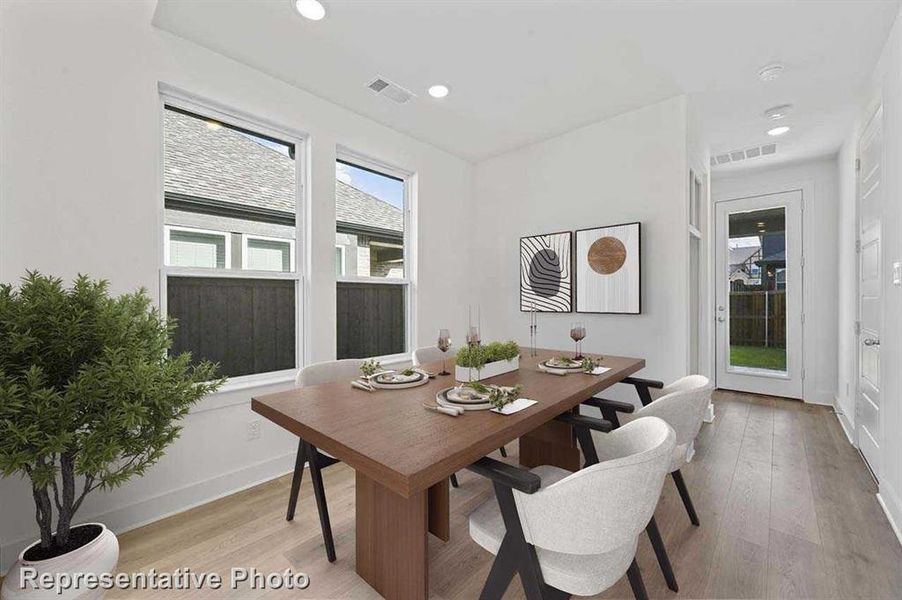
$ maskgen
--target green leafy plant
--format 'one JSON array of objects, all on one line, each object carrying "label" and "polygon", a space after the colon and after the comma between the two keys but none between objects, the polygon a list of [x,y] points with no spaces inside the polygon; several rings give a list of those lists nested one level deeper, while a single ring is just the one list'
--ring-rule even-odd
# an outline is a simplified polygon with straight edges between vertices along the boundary
[{"label": "green leafy plant", "polygon": [[415,370],[411,368],[407,368],[401,372],[401,375],[407,377],[414,375],[416,372]]},{"label": "green leafy plant", "polygon": [[478,370],[489,363],[499,361],[512,360],[520,355],[520,349],[518,344],[512,340],[508,342],[494,342],[484,345],[467,346],[459,349],[455,359],[456,365],[466,368],[473,368]]},{"label": "green leafy plant", "polygon": [[477,381],[471,381],[463,384],[463,386],[468,387],[473,390],[479,394],[488,394],[490,391],[490,387]]},{"label": "green leafy plant", "polygon": [[136,475],[140,476],[163,456],[165,450],[179,435],[181,427],[176,424],[200,398],[216,390],[225,380],[215,378],[216,366],[206,361],[193,366],[189,355],[167,356],[175,324],[160,317],[144,290],[110,298],[107,282],[79,276],[67,290],[61,280],[30,271],[17,290],[6,283],[0,287],[0,476],[19,475],[30,479],[42,549],[67,547],[72,520],[87,495],[95,490],[117,488]]},{"label": "green leafy plant", "polygon": [[499,386],[490,386],[488,401],[494,408],[501,409],[506,405],[514,401],[519,397],[522,390],[521,386],[518,385],[513,387]]},{"label": "green leafy plant", "polygon": [[577,361],[568,357],[560,356],[553,359],[557,364],[568,366],[575,364]]},{"label": "green leafy plant", "polygon": [[371,359],[363,362],[360,368],[361,373],[366,377],[371,377],[378,372],[382,370],[381,363],[375,359]]},{"label": "green leafy plant", "polygon": [[581,362],[581,367],[583,371],[587,372],[591,372],[597,367],[601,365],[601,361],[589,357],[585,357]]}]

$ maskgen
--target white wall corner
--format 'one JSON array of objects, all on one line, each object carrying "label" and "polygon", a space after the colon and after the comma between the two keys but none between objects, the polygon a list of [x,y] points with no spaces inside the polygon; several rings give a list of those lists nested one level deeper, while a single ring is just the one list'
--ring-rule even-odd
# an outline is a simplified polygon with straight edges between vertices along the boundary
[{"label": "white wall corner", "polygon": [[838,396],[834,394],[833,399],[833,404],[834,412],[850,444],[855,448],[854,425],[850,417],[845,412],[843,408],[842,403]]}]

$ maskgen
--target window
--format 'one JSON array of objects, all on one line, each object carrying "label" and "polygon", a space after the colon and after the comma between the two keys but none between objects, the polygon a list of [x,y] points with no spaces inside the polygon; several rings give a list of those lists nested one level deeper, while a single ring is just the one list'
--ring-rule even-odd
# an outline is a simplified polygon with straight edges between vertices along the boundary
[{"label": "window", "polygon": [[245,236],[244,257],[245,269],[256,270],[290,272],[294,270],[294,240]]},{"label": "window", "polygon": [[189,229],[177,229],[166,226],[167,239],[166,246],[168,253],[166,263],[174,266],[187,267],[218,268],[222,269],[229,268],[229,237],[226,233]]},{"label": "window", "polygon": [[177,323],[172,352],[189,351],[195,361],[205,359],[219,363],[221,373],[231,378],[296,370],[299,344],[297,247],[298,165],[295,158],[299,142],[288,135],[181,99],[164,98],[164,285],[165,310]]},{"label": "window", "polygon": [[337,358],[356,358],[397,355],[407,353],[410,330],[410,292],[408,267],[407,200],[408,175],[361,157],[349,156],[338,160],[336,166],[336,239],[335,268],[337,279]]}]

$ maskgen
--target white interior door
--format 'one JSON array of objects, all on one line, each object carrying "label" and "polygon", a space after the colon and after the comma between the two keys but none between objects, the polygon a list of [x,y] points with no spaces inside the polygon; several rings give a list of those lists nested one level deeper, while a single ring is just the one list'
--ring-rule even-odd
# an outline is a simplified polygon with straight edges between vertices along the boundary
[{"label": "white interior door", "polygon": [[721,388],[802,399],[804,373],[802,361],[803,335],[802,291],[802,191],[794,190],[785,192],[718,202],[715,209],[716,265],[716,301],[715,305],[716,349],[716,385]]},{"label": "white interior door", "polygon": [[881,281],[881,215],[883,142],[882,127],[882,109],[878,109],[859,141],[859,217],[858,222],[859,276],[858,364],[859,368],[855,423],[859,449],[875,475],[879,475],[880,420],[881,416],[880,355],[880,337],[882,326]]}]

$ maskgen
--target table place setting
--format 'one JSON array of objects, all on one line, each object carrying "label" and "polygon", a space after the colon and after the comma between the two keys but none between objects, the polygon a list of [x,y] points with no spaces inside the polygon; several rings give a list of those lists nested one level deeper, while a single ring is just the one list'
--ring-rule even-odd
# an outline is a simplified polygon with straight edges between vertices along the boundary
[{"label": "table place setting", "polygon": [[437,375],[418,368],[407,368],[400,370],[383,370],[380,363],[374,359],[363,362],[360,368],[361,376],[351,382],[351,386],[355,388],[370,392],[380,389],[403,389],[421,386]]}]

